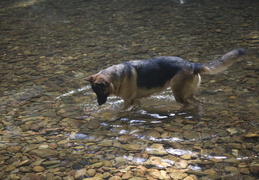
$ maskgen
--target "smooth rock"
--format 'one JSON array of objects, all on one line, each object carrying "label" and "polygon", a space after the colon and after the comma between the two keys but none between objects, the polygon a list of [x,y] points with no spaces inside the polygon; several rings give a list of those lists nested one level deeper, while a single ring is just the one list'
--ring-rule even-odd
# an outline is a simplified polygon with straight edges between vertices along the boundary
[{"label": "smooth rock", "polygon": [[42,172],[46,169],[44,167],[40,166],[35,166],[35,168],[34,166],[32,170],[35,172]]},{"label": "smooth rock", "polygon": [[87,175],[87,171],[84,167],[83,169],[77,170],[75,174],[75,178],[78,179],[82,178],[83,176]]},{"label": "smooth rock", "polygon": [[42,158],[53,157],[57,157],[59,154],[60,153],[56,151],[51,149],[36,149],[31,151],[30,150],[29,154],[36,155]]},{"label": "smooth rock", "polygon": [[146,148],[146,149],[148,153],[148,154],[157,155],[164,155],[168,154],[166,150],[164,149],[163,144],[153,144],[148,148]]},{"label": "smooth rock", "polygon": [[96,174],[96,170],[94,169],[89,169],[88,168],[87,173],[90,177],[92,177]]},{"label": "smooth rock", "polygon": [[117,176],[112,176],[112,177],[107,180],[121,180],[121,177]]},{"label": "smooth rock", "polygon": [[151,157],[143,164],[150,165],[161,168],[166,168],[172,166],[174,163],[174,161],[168,161],[160,157]]},{"label": "smooth rock", "polygon": [[23,146],[12,146],[8,148],[8,151],[12,153],[16,153],[21,151],[22,147]]},{"label": "smooth rock", "polygon": [[13,165],[7,165],[5,171],[9,172],[15,170],[17,168]]}]

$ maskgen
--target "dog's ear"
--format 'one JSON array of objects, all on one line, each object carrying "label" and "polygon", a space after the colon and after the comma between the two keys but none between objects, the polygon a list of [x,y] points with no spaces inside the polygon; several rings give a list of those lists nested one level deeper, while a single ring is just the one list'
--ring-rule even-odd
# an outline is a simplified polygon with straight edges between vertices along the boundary
[{"label": "dog's ear", "polygon": [[88,81],[91,83],[93,83],[94,79],[93,75],[92,75],[90,76],[89,76],[83,79],[83,80]]}]

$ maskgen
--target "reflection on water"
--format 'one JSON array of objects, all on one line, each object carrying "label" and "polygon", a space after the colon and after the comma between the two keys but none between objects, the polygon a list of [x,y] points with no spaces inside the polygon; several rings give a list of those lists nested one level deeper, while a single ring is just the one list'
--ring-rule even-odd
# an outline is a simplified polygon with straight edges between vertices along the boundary
[{"label": "reflection on water", "polygon": [[[0,166],[0,179],[81,179],[92,177],[99,179],[207,179],[256,179],[259,170],[258,155],[259,150],[258,141],[258,55],[259,31],[257,14],[259,5],[257,1],[193,1],[189,0],[175,1],[102,1],[62,0],[53,1],[45,0],[17,1],[0,1],[1,26],[0,107]],[[207,62],[228,51],[240,47],[250,49],[245,59],[231,67],[228,71],[216,76],[203,76],[200,90],[197,95],[201,101],[200,106],[185,108],[176,103],[169,90],[142,100],[140,106],[128,111],[120,111],[124,101],[117,97],[109,97],[107,103],[99,107],[95,95],[83,78],[108,66],[128,60],[139,59],[168,55],[180,56],[195,62]]]}]

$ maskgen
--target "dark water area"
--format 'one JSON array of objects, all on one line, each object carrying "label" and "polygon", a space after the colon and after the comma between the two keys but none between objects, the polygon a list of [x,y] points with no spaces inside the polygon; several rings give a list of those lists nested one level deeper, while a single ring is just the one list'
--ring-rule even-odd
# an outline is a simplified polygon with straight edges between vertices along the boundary
[{"label": "dark water area", "polygon": [[[259,1],[255,0],[242,1],[184,0],[116,0],[112,1],[96,0],[1,0],[0,5],[0,45],[1,49],[0,76],[0,179],[12,179],[33,180],[40,179],[55,180],[93,179],[128,180],[181,179],[189,180],[204,179],[225,179],[256,180],[259,175],[259,162],[258,158],[259,148],[259,104],[258,99],[259,85],[258,81],[259,73]],[[227,52],[240,47],[247,49],[247,55],[223,73],[216,75],[204,75],[197,96],[202,103],[192,108],[182,108],[182,105],[177,103],[169,90],[141,100],[141,106],[129,111],[120,111],[123,101],[119,98],[110,96],[106,104],[99,106],[89,84],[83,78],[110,66],[129,60],[146,59],[162,56],[179,56],[194,62],[204,63],[213,60]]]}]

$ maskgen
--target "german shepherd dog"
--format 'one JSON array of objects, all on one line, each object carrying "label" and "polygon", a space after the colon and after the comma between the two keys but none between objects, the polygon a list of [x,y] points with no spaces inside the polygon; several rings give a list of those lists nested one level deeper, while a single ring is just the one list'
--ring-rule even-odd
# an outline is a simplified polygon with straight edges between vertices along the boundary
[{"label": "german shepherd dog", "polygon": [[132,105],[139,99],[162,91],[169,87],[170,87],[177,102],[181,103],[185,105],[195,102],[194,93],[198,88],[201,81],[200,74],[216,74],[225,70],[241,58],[245,53],[245,49],[236,49],[227,53],[215,60],[207,63],[193,63],[179,57],[164,56],[146,60],[137,60],[129,61],[116,65],[114,65],[103,70],[98,73],[85,78],[83,79],[90,82],[92,89],[97,94],[97,101],[100,106],[107,101],[107,96],[113,95],[121,97],[124,101],[124,109],[128,108]]}]

